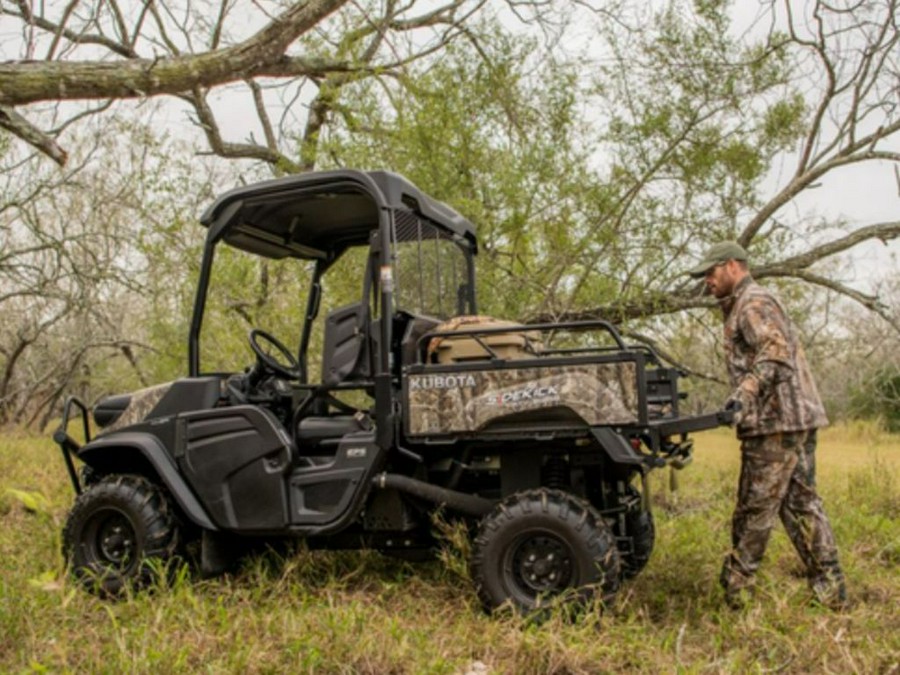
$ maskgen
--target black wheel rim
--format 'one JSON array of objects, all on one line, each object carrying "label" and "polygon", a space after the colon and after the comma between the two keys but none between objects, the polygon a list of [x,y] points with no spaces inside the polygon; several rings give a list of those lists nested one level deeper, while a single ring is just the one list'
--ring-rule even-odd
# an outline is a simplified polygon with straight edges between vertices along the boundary
[{"label": "black wheel rim", "polygon": [[94,514],[85,531],[84,541],[90,550],[93,558],[105,565],[123,571],[129,569],[137,558],[138,549],[136,532],[130,519],[123,513],[115,509],[105,509]]},{"label": "black wheel rim", "polygon": [[555,595],[574,585],[575,568],[572,550],[564,540],[549,532],[521,536],[509,548],[504,558],[504,570],[512,585],[511,591],[516,595],[531,601],[540,596],[550,596]]}]

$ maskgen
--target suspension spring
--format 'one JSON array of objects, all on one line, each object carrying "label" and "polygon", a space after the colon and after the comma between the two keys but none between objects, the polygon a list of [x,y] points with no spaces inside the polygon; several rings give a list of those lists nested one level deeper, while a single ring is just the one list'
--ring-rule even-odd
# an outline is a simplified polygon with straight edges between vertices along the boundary
[{"label": "suspension spring", "polygon": [[569,476],[569,465],[567,459],[562,455],[555,454],[547,456],[543,468],[543,483],[546,487],[553,488],[568,488],[570,483]]}]

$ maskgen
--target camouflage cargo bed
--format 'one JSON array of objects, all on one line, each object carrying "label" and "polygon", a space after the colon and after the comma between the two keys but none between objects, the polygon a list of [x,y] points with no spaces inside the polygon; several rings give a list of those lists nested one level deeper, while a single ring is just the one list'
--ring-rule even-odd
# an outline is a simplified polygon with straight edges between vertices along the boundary
[{"label": "camouflage cargo bed", "polygon": [[637,363],[633,361],[594,362],[554,364],[558,359],[544,359],[550,364],[538,363],[543,359],[538,358],[527,361],[516,359],[512,368],[498,363],[486,368],[471,364],[460,364],[452,371],[430,369],[420,374],[410,374],[407,381],[409,435],[426,435],[481,431],[504,424],[594,425],[627,425],[640,423],[640,403],[638,393]]},{"label": "camouflage cargo bed", "polygon": [[[722,422],[715,414],[684,418],[678,415],[677,369],[663,367],[656,353],[644,346],[624,345],[610,324],[601,321],[523,326],[481,317],[451,320],[419,339],[419,361],[405,368],[403,395],[407,435],[414,437],[513,435],[571,431],[583,433],[587,427],[647,428],[665,436],[719,426]],[[553,338],[564,332],[593,334],[597,339],[576,340],[577,346],[552,348]]]}]

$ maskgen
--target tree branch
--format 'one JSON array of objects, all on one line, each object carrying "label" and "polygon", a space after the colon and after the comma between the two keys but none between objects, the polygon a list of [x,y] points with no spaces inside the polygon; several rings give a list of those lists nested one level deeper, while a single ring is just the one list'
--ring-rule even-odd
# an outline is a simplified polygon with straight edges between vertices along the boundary
[{"label": "tree branch", "polygon": [[60,166],[65,166],[68,157],[67,153],[52,137],[38,129],[11,107],[0,104],[0,127],[28,143],[52,159]]},{"label": "tree branch", "polygon": [[[831,288],[872,309],[896,327],[896,322],[882,309],[878,311],[872,303],[877,303],[877,299],[808,272],[806,268],[821,260],[847,250],[864,241],[875,239],[885,242],[900,237],[900,221],[877,224],[862,228],[842,238],[814,248],[807,252],[776,263],[751,267],[751,272],[757,280],[769,277],[792,277],[823,286],[834,284]],[[589,309],[559,314],[540,314],[527,319],[527,323],[540,323],[554,321],[575,321],[601,319],[617,323],[639,318],[669,314],[695,308],[711,308],[716,306],[715,300],[703,294],[703,284],[695,284],[688,289],[667,292],[647,293],[636,299],[624,300]]]},{"label": "tree branch", "polygon": [[25,22],[49,33],[58,33],[72,43],[101,46],[118,55],[129,58],[137,55],[127,46],[117,42],[101,34],[90,34],[66,29],[59,24],[51,22],[42,17],[33,15],[25,2],[21,4],[29,11],[16,11],[5,8],[5,14],[22,19]]},{"label": "tree branch", "polygon": [[197,121],[206,136],[209,145],[213,154],[226,158],[239,159],[253,159],[262,161],[272,165],[282,166],[288,173],[298,173],[302,171],[301,167],[273,148],[251,143],[233,143],[224,141],[212,110],[207,103],[204,92],[198,89],[190,97],[184,97],[194,108],[197,114]]},{"label": "tree branch", "polygon": [[816,247],[799,255],[784,260],[776,264],[754,267],[754,275],[758,277],[780,275],[807,268],[818,261],[849,249],[866,240],[877,239],[885,243],[900,236],[900,221],[892,221],[873,225],[861,228],[842,238]]},{"label": "tree branch", "polygon": [[[0,63],[0,105],[14,106],[50,100],[66,100],[108,98],[134,98],[185,92],[199,86],[208,87],[236,81],[258,75],[272,74],[283,59],[288,46],[344,4],[348,0],[311,0],[294,6],[246,41],[233,47],[187,56],[153,59],[135,59],[113,62],[26,62]],[[290,63],[303,71],[291,74],[320,75],[341,67],[341,64],[317,59],[306,60],[294,58]]]},{"label": "tree branch", "polygon": [[877,142],[900,131],[900,118],[892,123],[884,126],[843,149],[829,160],[798,175],[772,199],[760,209],[738,237],[738,241],[744,246],[748,245],[771,216],[802,191],[831,171],[841,167],[860,162],[877,159],[885,159],[891,161],[900,161],[900,153],[876,152],[873,148]]},{"label": "tree branch", "polygon": [[850,298],[883,319],[900,335],[900,323],[891,314],[885,304],[881,302],[877,296],[865,294],[838,282],[804,270],[783,271],[777,269],[766,272],[765,277],[790,277],[799,279],[811,284],[823,287],[842,295]]},{"label": "tree branch", "polygon": [[665,361],[676,367],[680,371],[686,375],[725,385],[725,381],[718,377],[697,371],[692,369],[675,359],[673,355],[660,346],[659,342],[641,333],[630,331],[626,331],[621,334],[648,346],[652,349]]}]

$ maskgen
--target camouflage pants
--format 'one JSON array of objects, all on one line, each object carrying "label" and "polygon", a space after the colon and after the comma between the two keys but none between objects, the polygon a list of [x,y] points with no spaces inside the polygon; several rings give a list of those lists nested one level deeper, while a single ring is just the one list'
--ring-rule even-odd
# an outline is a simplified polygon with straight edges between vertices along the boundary
[{"label": "camouflage pants", "polygon": [[732,522],[732,550],[725,559],[720,580],[727,592],[734,593],[750,584],[763,556],[777,516],[781,518],[788,535],[805,566],[811,585],[824,582],[842,585],[843,578],[838,561],[836,545],[831,527],[815,488],[815,462],[816,430],[807,432],[776,434],[744,439],[741,446],[742,463],[737,503]]}]

